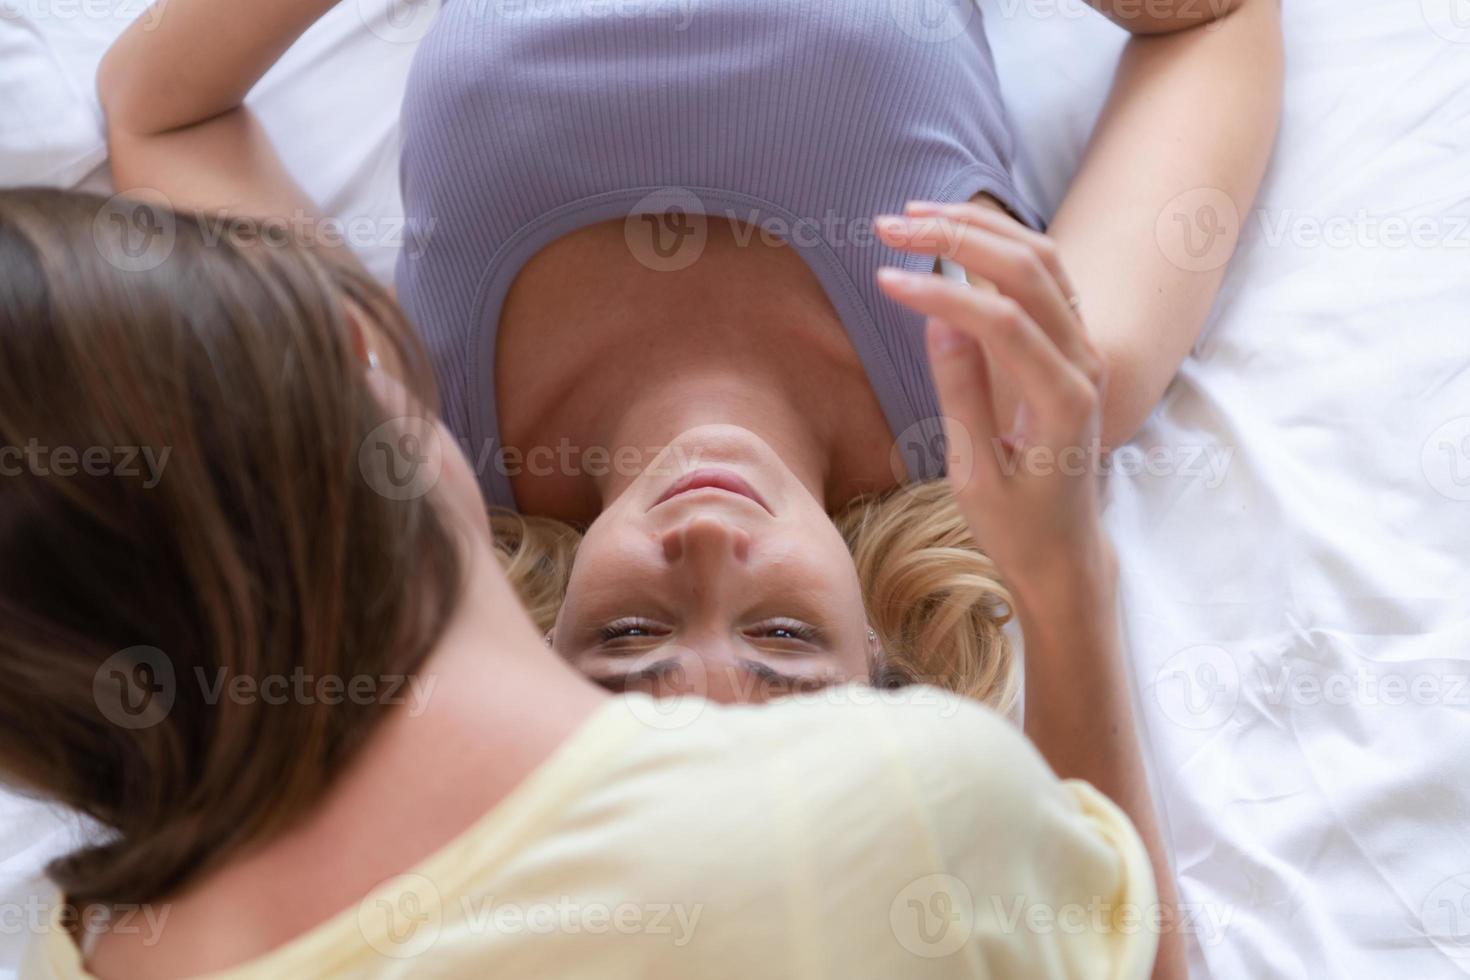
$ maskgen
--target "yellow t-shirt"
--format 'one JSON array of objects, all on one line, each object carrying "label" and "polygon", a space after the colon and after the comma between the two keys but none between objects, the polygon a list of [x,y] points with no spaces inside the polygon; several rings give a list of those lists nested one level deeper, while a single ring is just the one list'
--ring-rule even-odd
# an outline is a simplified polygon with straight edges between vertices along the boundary
[{"label": "yellow t-shirt", "polygon": [[[1057,780],[1030,744],[1010,724],[987,710],[926,687],[888,693],[855,686],[760,707],[723,707],[692,699],[656,702],[638,694],[612,700],[499,806],[412,872],[387,880],[361,903],[268,955],[215,977],[237,980],[372,977],[618,980],[622,978],[936,978],[1145,977],[1156,950],[1155,893],[1146,852],[1126,816],[1087,784]],[[72,937],[54,926],[33,945],[22,978],[85,978]]]}]

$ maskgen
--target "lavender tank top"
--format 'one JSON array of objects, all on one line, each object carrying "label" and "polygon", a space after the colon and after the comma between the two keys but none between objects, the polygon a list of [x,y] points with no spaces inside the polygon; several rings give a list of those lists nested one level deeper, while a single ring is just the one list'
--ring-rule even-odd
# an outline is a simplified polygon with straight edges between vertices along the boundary
[{"label": "lavender tank top", "polygon": [[403,111],[402,184],[410,234],[397,269],[398,298],[426,339],[438,375],[446,422],[466,446],[489,503],[515,507],[497,419],[494,360],[501,307],[520,268],[546,245],[586,225],[622,218],[639,258],[677,268],[698,254],[689,213],[730,218],[797,248],[824,288],[864,367],[914,480],[943,475],[939,413],[918,319],[880,294],[873,277],[882,264],[922,271],[932,260],[898,253],[876,243],[871,220],[914,199],[951,202],[987,192],[1029,225],[1042,223],[1011,180],[1012,139],[976,0],[448,0],[413,64]]}]

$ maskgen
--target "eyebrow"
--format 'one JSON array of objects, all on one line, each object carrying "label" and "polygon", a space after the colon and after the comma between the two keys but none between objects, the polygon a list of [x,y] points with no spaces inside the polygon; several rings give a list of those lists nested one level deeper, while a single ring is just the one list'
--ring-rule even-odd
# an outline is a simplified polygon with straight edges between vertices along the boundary
[{"label": "eyebrow", "polygon": [[[808,685],[805,689],[825,688],[840,681],[829,672],[814,673],[806,672],[790,673],[778,670],[758,661],[742,659],[737,664],[747,672],[764,682],[777,683],[795,689]],[[588,678],[611,693],[625,693],[628,686],[639,680],[656,680],[674,673],[679,669],[679,662],[673,658],[668,658],[639,669],[621,674],[609,674]]]}]

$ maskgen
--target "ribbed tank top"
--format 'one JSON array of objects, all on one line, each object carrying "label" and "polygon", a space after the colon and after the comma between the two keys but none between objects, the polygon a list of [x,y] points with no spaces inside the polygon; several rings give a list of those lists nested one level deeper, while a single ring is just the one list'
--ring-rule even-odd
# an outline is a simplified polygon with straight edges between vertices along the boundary
[{"label": "ribbed tank top", "polygon": [[1039,217],[1016,190],[1010,172],[1013,144],[979,10],[969,0],[449,0],[413,64],[403,110],[402,185],[410,235],[397,269],[398,298],[427,341],[437,371],[446,422],[466,446],[489,503],[515,507],[498,426],[494,360],[501,307],[517,274],[531,257],[556,239],[595,222],[623,219],[639,259],[677,269],[698,254],[687,213],[729,218],[789,243],[811,267],[847,330],[914,480],[942,476],[939,411],[917,318],[879,293],[874,276],[880,265],[925,270],[933,260],[898,253],[876,242],[871,220],[912,200],[959,201],[987,192],[1025,222],[1040,227]]}]

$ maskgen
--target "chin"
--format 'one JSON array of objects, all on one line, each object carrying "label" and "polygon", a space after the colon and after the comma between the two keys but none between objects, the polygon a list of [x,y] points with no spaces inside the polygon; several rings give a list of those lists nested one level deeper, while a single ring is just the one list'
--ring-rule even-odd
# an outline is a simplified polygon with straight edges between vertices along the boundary
[{"label": "chin", "polygon": [[681,462],[696,465],[713,462],[749,463],[754,464],[778,459],[774,449],[762,438],[746,428],[730,424],[709,424],[690,428],[679,434],[670,444],[670,448],[684,451]]}]

